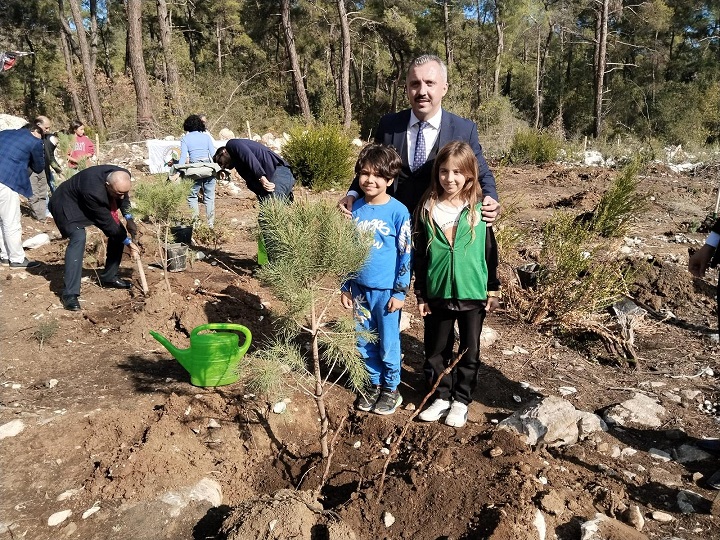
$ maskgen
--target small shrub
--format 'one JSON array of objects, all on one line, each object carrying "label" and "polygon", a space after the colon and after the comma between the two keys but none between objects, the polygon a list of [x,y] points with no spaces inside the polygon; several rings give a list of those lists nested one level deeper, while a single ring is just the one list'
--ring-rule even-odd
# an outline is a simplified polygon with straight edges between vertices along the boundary
[{"label": "small shrub", "polygon": [[133,212],[142,219],[146,219],[154,224],[169,227],[173,225],[187,223],[191,221],[189,208],[187,204],[187,198],[193,183],[189,180],[178,182],[172,182],[156,179],[139,183],[134,189],[132,198],[133,204]]},{"label": "small shrub", "polygon": [[607,238],[623,236],[626,232],[629,220],[643,211],[646,205],[645,196],[637,193],[638,180],[637,176],[642,166],[642,160],[636,159],[623,168],[610,187],[603,195],[594,212],[590,225],[590,229],[600,235]]},{"label": "small shrub", "polygon": [[[254,388],[272,390],[276,388],[277,377],[289,372],[296,376],[296,383],[315,400],[320,420],[320,441],[323,459],[329,456],[328,438],[329,420],[326,407],[327,388],[335,383],[328,374],[336,367],[348,374],[350,385],[361,389],[369,377],[356,345],[359,334],[352,316],[349,312],[334,320],[330,318],[329,309],[339,303],[340,287],[343,281],[362,267],[370,250],[370,237],[359,233],[353,222],[347,219],[328,201],[311,202],[305,199],[297,199],[291,205],[271,199],[261,204],[259,223],[267,248],[269,262],[260,269],[258,277],[271,288],[284,307],[278,314],[279,333],[266,351],[255,354],[247,360],[246,373],[254,375],[250,383]],[[299,345],[302,340],[309,340],[309,350],[305,355]],[[362,332],[363,338],[372,339],[368,332]],[[272,365],[273,362],[283,364],[285,368]]]},{"label": "small shrub", "polygon": [[350,138],[344,133],[340,127],[333,125],[322,125],[303,128],[299,127],[290,131],[291,139],[283,148],[283,155],[290,165],[297,179],[305,186],[320,191],[342,186],[348,183],[352,177],[355,154]]},{"label": "small shrub", "polygon": [[539,267],[536,289],[521,289],[513,284],[513,280],[505,280],[508,284],[507,304],[510,312],[519,318],[533,324],[543,324],[551,322],[568,328],[584,324],[583,321],[591,320],[625,293],[628,276],[615,256],[607,241],[598,241],[587,226],[579,222],[570,214],[557,213],[543,226],[542,239],[543,244],[537,260]]},{"label": "small shrub", "polygon": [[59,328],[59,324],[58,321],[53,319],[54,320],[45,321],[41,322],[37,329],[32,333],[32,337],[39,343],[40,348],[42,348],[45,342],[56,334]]},{"label": "small shrub", "polygon": [[510,149],[507,158],[511,163],[520,164],[541,164],[551,162],[555,160],[558,154],[560,147],[560,142],[556,137],[546,132],[533,130],[519,130],[515,135]]},{"label": "small shrub", "polygon": [[516,218],[520,210],[520,201],[517,199],[503,199],[501,213],[493,227],[495,236],[498,246],[499,261],[506,263],[511,263],[518,258],[517,247],[522,242],[526,235],[526,231],[516,225]]},{"label": "small shrub", "polygon": [[216,218],[213,227],[210,227],[208,223],[204,221],[196,221],[193,230],[193,240],[196,244],[217,250],[220,245],[228,241],[232,236],[233,232],[227,221],[221,218]]}]

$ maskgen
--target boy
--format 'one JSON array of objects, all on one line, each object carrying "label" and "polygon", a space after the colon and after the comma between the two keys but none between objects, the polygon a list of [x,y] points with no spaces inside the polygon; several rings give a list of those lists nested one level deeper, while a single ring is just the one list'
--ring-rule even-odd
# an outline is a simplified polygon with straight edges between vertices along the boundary
[{"label": "boy", "polygon": [[369,144],[361,151],[354,169],[364,196],[353,203],[352,216],[359,229],[373,232],[373,243],[367,260],[357,275],[342,286],[341,304],[347,309],[354,308],[358,327],[375,332],[378,339],[374,344],[360,338],[358,345],[359,352],[364,359],[371,383],[370,388],[360,392],[356,406],[360,411],[372,411],[381,415],[392,415],[403,400],[399,392],[401,358],[400,347],[400,314],[410,282],[411,248],[411,233],[410,216],[406,207],[387,193],[387,189],[394,182],[402,167],[401,158],[392,147],[375,144]]}]

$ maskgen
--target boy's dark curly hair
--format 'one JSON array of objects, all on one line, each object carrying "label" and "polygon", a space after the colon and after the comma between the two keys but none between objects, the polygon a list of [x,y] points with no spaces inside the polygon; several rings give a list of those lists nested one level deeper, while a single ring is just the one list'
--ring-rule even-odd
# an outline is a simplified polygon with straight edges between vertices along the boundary
[{"label": "boy's dark curly hair", "polygon": [[355,165],[355,174],[359,174],[364,169],[368,169],[373,173],[387,180],[392,180],[396,179],[402,168],[402,161],[394,147],[380,144],[367,144],[361,151]]},{"label": "boy's dark curly hair", "polygon": [[191,115],[186,118],[183,124],[183,130],[187,132],[191,132],[195,131],[202,132],[206,131],[206,127],[204,123],[199,115]]}]

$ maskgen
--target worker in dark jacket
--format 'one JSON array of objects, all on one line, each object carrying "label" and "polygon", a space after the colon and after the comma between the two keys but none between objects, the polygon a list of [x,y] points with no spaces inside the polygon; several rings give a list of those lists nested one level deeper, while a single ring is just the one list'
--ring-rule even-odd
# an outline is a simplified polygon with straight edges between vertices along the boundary
[{"label": "worker in dark jacket", "polygon": [[[82,265],[85,248],[87,226],[95,225],[108,237],[107,252],[104,272],[99,276],[100,285],[105,288],[131,289],[131,282],[118,278],[117,274],[119,269],[124,247],[128,246],[132,250],[133,256],[139,255],[139,247],[131,241],[138,231],[130,213],[130,201],[128,195],[131,188],[131,178],[128,170],[112,165],[89,166],[58,186],[50,201],[50,208],[56,224],[63,237],[70,239],[65,256],[64,288],[62,294],[62,301],[65,309],[76,311],[80,309],[79,298],[81,286]],[[119,211],[124,215],[127,228],[120,221]]]},{"label": "worker in dark jacket", "polygon": [[246,182],[248,188],[256,194],[261,202],[268,197],[277,197],[292,201],[293,197],[292,191],[295,181],[294,177],[288,163],[280,156],[262,144],[248,139],[230,139],[225,146],[218,149],[212,159],[224,169],[234,168]]}]

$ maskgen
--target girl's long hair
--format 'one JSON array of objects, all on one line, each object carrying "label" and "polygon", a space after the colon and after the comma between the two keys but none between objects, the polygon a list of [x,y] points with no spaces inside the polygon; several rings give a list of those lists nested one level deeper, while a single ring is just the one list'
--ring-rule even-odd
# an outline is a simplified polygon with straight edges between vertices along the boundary
[{"label": "girl's long hair", "polygon": [[430,186],[424,194],[416,210],[415,220],[419,225],[422,220],[429,224],[432,233],[429,239],[429,244],[435,236],[435,225],[432,218],[433,210],[444,190],[440,182],[439,174],[440,168],[446,164],[449,159],[454,159],[460,171],[466,177],[466,182],[458,196],[469,206],[469,217],[473,238],[475,227],[481,218],[479,212],[475,211],[475,207],[481,198],[481,189],[478,179],[478,170],[477,159],[474,152],[468,143],[459,141],[452,141],[441,148],[434,161]]}]

